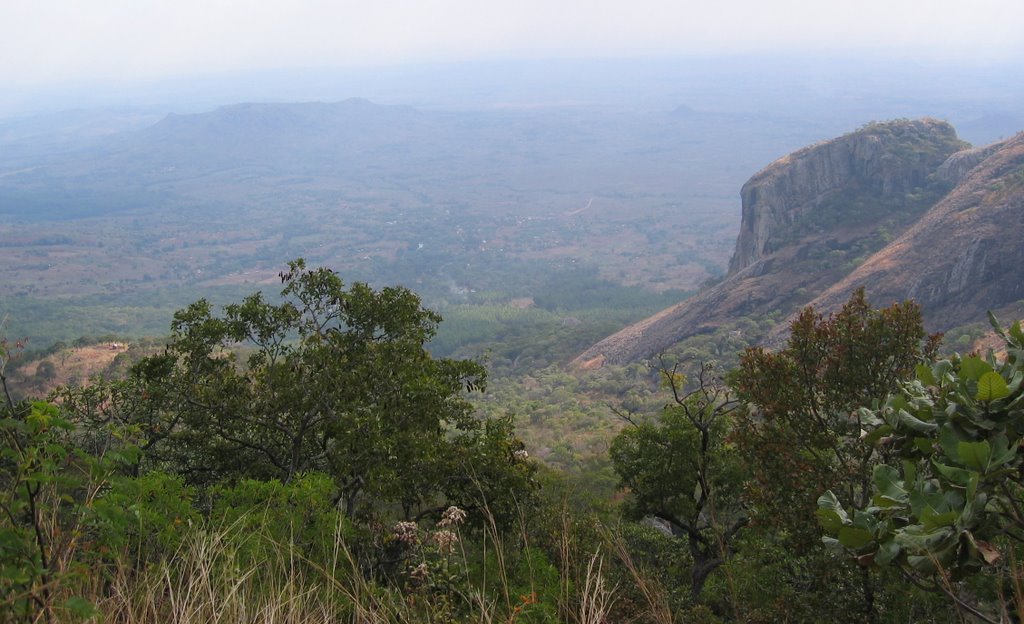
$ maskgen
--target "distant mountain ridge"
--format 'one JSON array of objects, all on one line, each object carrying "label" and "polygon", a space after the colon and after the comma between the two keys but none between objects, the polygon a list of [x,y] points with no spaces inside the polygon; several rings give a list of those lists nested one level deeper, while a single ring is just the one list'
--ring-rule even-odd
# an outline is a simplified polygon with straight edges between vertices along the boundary
[{"label": "distant mountain ridge", "polygon": [[253,163],[285,167],[297,160],[319,159],[325,163],[353,166],[392,143],[406,140],[410,136],[431,136],[438,130],[413,107],[378,105],[359,97],[336,102],[276,103],[246,103],[223,106],[209,112],[189,114],[169,114],[157,123],[127,138],[129,152],[157,145],[169,161],[220,160],[227,164]]},{"label": "distant mountain ridge", "polygon": [[[648,358],[686,338],[725,327],[744,316],[793,313],[808,302],[824,312],[837,308],[855,287],[864,286],[876,306],[910,297],[922,303],[929,328],[940,331],[964,322],[982,320],[986,309],[1003,307],[1024,298],[1024,283],[1016,274],[1024,253],[1024,134],[984,148],[967,148],[947,122],[924,119],[871,124],[850,134],[804,148],[772,163],[742,186],[743,210],[740,231],[726,278],[693,297],[602,340],[575,358],[576,366],[591,367]],[[779,340],[788,324],[781,322],[771,339]]]},{"label": "distant mountain ridge", "polygon": [[385,125],[416,118],[418,110],[408,106],[380,105],[361,98],[352,98],[336,102],[274,103],[243,103],[223,106],[209,112],[188,114],[169,114],[157,123],[139,132],[142,137],[173,137],[177,138],[200,135],[209,143],[220,141],[228,134],[243,134],[263,137],[283,134],[328,132],[332,133],[367,134],[378,130]]},{"label": "distant mountain ridge", "polygon": [[[480,203],[492,206],[513,199],[533,213],[550,211],[546,201],[521,201],[521,196],[557,194],[559,204],[585,204],[590,197],[679,196],[679,189],[696,187],[689,178],[701,179],[700,195],[715,194],[716,209],[727,205],[727,189],[733,187],[736,173],[725,171],[729,185],[678,164],[710,150],[738,151],[744,142],[730,137],[759,131],[760,120],[732,120],[696,113],[684,119],[665,113],[647,113],[625,116],[598,111],[554,108],[546,109],[478,111],[421,110],[410,106],[377,104],[359,97],[335,102],[246,103],[223,106],[207,112],[167,115],[145,127],[99,137],[85,146],[22,159],[0,149],[0,214],[57,218],[69,214],[95,214],[154,207],[162,211],[211,203],[249,206],[296,191],[305,200],[315,188],[317,198],[334,195],[363,198],[397,190],[434,204],[467,204],[503,188]],[[744,158],[766,147],[764,140],[752,140]],[[790,133],[783,126],[772,126],[774,133]]]}]

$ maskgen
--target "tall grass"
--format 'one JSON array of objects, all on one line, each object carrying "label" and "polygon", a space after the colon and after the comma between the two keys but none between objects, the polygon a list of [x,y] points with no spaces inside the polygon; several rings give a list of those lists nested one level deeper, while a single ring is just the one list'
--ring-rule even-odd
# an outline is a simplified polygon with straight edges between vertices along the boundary
[{"label": "tall grass", "polygon": [[492,520],[486,523],[480,543],[452,551],[452,568],[466,572],[486,570],[488,561],[497,566],[490,576],[466,577],[447,591],[426,591],[414,584],[400,586],[367,578],[361,571],[339,525],[328,561],[312,562],[293,543],[280,543],[267,534],[244,529],[245,522],[221,527],[192,526],[175,552],[158,561],[138,562],[127,552],[116,558],[107,573],[92,575],[79,590],[81,594],[91,598],[96,607],[95,622],[127,624],[162,624],[168,622],[215,624],[334,624],[421,624],[440,623],[519,624],[564,621],[579,624],[608,624],[617,589],[608,585],[602,570],[603,558],[595,552],[580,578],[567,579],[568,570],[562,572],[558,584],[568,589],[558,597],[557,616],[535,609],[540,589],[521,595],[522,587],[546,582],[535,578],[529,564],[516,567],[513,563],[528,545],[523,544],[525,530],[509,544]]},{"label": "tall grass", "polygon": [[625,540],[622,536],[617,534],[607,533],[604,538],[611,546],[613,552],[628,574],[628,577],[638,592],[642,597],[646,607],[645,613],[640,614],[645,620],[658,624],[673,624],[672,610],[664,588],[642,571],[635,561]]},{"label": "tall grass", "polygon": [[580,615],[580,624],[606,624],[615,600],[614,595],[616,587],[608,588],[602,570],[603,561],[599,553],[595,553],[589,560],[580,599],[579,611]]},{"label": "tall grass", "polygon": [[96,605],[102,621],[141,624],[174,622],[233,623],[279,623],[286,624],[342,622],[370,622],[374,620],[354,618],[354,597],[359,598],[357,586],[348,593],[335,591],[337,587],[327,570],[319,571],[305,564],[292,545],[280,545],[263,551],[270,555],[263,561],[246,561],[239,551],[244,542],[267,539],[261,535],[242,535],[237,526],[216,529],[196,528],[190,531],[173,556],[147,565],[141,571],[121,559],[108,580],[109,585]]}]

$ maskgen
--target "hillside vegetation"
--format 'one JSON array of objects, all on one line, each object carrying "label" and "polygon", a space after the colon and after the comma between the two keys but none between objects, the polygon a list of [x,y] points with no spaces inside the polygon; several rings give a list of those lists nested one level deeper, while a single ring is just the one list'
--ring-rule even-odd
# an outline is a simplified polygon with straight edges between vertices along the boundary
[{"label": "hillside vegetation", "polygon": [[[602,624],[609,622],[1005,622],[1024,615],[1023,554],[1024,329],[975,312],[984,307],[1016,310],[1021,138],[967,150],[945,122],[904,120],[868,126],[777,160],[745,185],[743,223],[729,273],[673,307],[656,311],[690,293],[615,282],[592,263],[543,260],[544,273],[523,275],[527,255],[489,256],[469,237],[459,263],[445,266],[443,315],[405,286],[380,287],[302,259],[254,275],[250,286],[219,273],[209,297],[180,306],[160,339],[85,338],[26,352],[24,342],[0,338],[0,622],[496,622]],[[191,119],[170,118],[144,132],[160,134],[170,152],[188,127],[202,136],[235,136],[247,154],[298,126],[324,132],[325,113],[390,128],[425,122],[416,111],[350,102],[327,109],[245,106]],[[570,358],[605,333],[652,312],[648,319],[565,367]],[[159,295],[163,307],[192,291],[184,288]],[[477,270],[508,277],[499,285],[472,277]],[[928,325],[957,326],[946,344]],[[258,139],[236,131],[236,120],[261,129]],[[417,255],[426,246],[396,250],[395,258]],[[929,295],[905,301],[904,286]],[[877,302],[871,294],[905,280]],[[672,246],[652,232],[652,245]]]},{"label": "hillside vegetation", "polygon": [[[868,124],[855,132],[811,146],[780,159],[750,179],[743,188],[743,216],[728,276],[688,299],[612,335],[582,352],[574,362],[583,367],[640,360],[661,352],[690,337],[721,331],[736,331],[739,319],[790,318],[807,303],[828,311],[836,310],[854,288],[865,287],[871,296],[885,302],[913,299],[922,304],[928,328],[943,331],[982,317],[988,309],[1003,309],[1016,316],[1023,295],[1014,276],[1019,257],[1021,185],[1017,184],[1021,135],[980,150],[965,149],[950,124],[927,119]],[[774,344],[783,341],[787,323],[778,324],[768,337]]]},{"label": "hillside vegetation", "polygon": [[[167,346],[133,363],[124,377],[56,389],[50,401],[14,401],[7,366],[16,351],[4,341],[0,364],[4,403],[0,538],[4,621],[165,621],[200,617],[210,621],[570,622],[819,621],[853,615],[860,621],[957,621],[962,612],[990,622],[1024,596],[1001,591],[1019,572],[1015,509],[1023,485],[1010,476],[1017,467],[1024,334],[1018,324],[1002,334],[1003,360],[973,356],[937,360],[937,337],[925,337],[918,306],[908,303],[873,311],[861,291],[827,319],[808,309],[793,323],[790,340],[778,353],[749,348],[724,378],[711,363],[659,360],[663,409],[641,413],[624,403],[614,409],[623,424],[609,451],[622,497],[613,505],[532,459],[507,418],[474,416],[465,395],[486,389],[486,371],[474,362],[433,358],[422,348],[439,321],[410,291],[343,285],[334,273],[295,262],[283,274],[282,304],[269,303],[258,293],[219,312],[201,300],[176,314]],[[927,402],[948,392],[970,422],[929,414]],[[902,462],[888,450],[893,440],[918,452]],[[89,354],[97,347],[82,346],[68,356]],[[901,414],[911,400],[915,416]]]}]

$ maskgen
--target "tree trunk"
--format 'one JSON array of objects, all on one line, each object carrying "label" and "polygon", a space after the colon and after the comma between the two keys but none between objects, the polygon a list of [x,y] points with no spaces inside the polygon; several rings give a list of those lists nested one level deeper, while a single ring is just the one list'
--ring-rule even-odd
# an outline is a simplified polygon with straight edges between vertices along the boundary
[{"label": "tree trunk", "polygon": [[702,554],[699,558],[695,557],[694,565],[691,574],[691,597],[694,603],[698,603],[704,586],[708,578],[714,570],[721,566],[724,561],[721,557],[707,557]]},{"label": "tree trunk", "polygon": [[872,623],[877,622],[877,615],[875,607],[875,601],[874,590],[871,577],[870,570],[866,568],[861,568],[862,578],[862,587],[866,621]]}]

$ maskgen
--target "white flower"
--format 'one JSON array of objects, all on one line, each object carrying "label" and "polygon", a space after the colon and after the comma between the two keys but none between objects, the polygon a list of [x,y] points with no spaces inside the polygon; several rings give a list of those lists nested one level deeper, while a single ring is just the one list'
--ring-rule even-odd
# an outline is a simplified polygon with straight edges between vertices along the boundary
[{"label": "white flower", "polygon": [[441,519],[438,521],[437,526],[443,528],[454,526],[462,524],[467,516],[467,512],[455,506],[450,506],[442,515]]},{"label": "white flower", "polygon": [[514,459],[518,461],[522,461],[528,459],[529,455],[528,451],[524,449],[519,449],[521,450],[516,450],[513,454]]},{"label": "white flower", "polygon": [[417,582],[424,582],[429,576],[429,570],[426,562],[422,562],[410,570],[410,577]]},{"label": "white flower", "polygon": [[454,532],[447,530],[441,530],[433,532],[432,539],[442,553],[450,553],[454,551],[455,544],[458,542],[459,538]]},{"label": "white flower", "polygon": [[415,545],[419,540],[418,533],[419,527],[415,522],[407,521],[399,521],[394,528],[394,534],[397,540],[408,545]]}]

